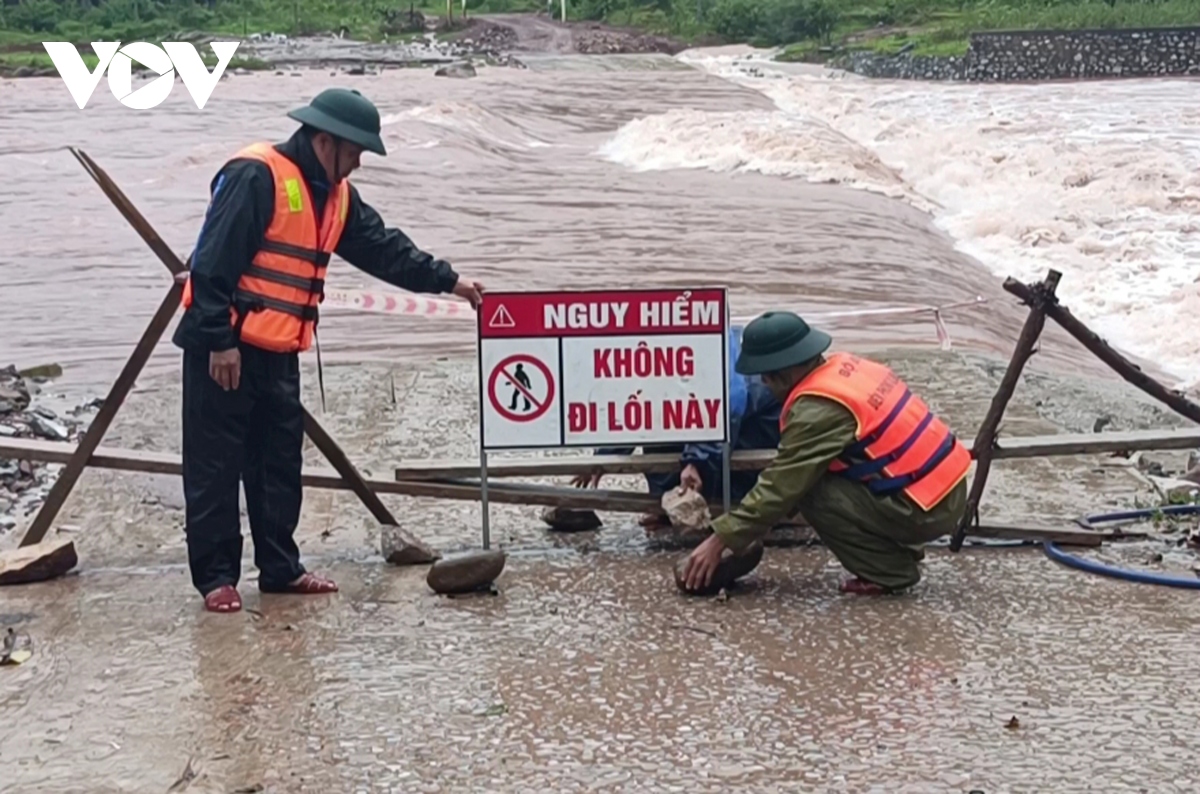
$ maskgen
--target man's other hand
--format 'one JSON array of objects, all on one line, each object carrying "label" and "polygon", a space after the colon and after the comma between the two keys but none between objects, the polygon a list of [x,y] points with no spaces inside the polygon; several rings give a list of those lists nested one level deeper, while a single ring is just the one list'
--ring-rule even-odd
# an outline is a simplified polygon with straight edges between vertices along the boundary
[{"label": "man's other hand", "polygon": [[468,279],[460,277],[452,291],[453,294],[468,301],[477,310],[482,300],[483,285],[478,282]]},{"label": "man's other hand", "polygon": [[720,562],[724,546],[718,535],[712,534],[694,549],[689,556],[685,565],[684,576],[684,581],[686,589],[693,591],[705,588],[709,585]]},{"label": "man's other hand", "polygon": [[570,480],[573,487],[580,488],[597,488],[603,474],[599,473],[587,475],[577,475]]},{"label": "man's other hand", "polygon": [[693,464],[689,464],[681,471],[680,484],[686,491],[699,491],[703,486],[702,478],[698,470]]},{"label": "man's other hand", "polygon": [[236,347],[228,350],[210,353],[210,376],[226,391],[238,389],[240,381],[240,351]]}]

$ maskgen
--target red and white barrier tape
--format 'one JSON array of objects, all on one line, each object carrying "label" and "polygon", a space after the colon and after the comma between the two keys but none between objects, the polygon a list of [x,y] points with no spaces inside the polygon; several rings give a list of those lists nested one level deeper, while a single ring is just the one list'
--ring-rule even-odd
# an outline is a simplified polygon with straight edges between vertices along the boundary
[{"label": "red and white barrier tape", "polygon": [[[444,299],[400,292],[339,289],[327,289],[322,307],[398,315],[474,319],[475,313],[465,301]],[[807,320],[818,322],[843,318],[865,317],[883,315],[932,314],[938,339],[942,349],[950,349],[951,341],[942,315],[947,310],[977,306],[988,302],[982,296],[970,301],[964,301],[938,306],[892,307],[809,313],[804,315]],[[740,315],[731,319],[731,323],[743,326],[759,315]]]},{"label": "red and white barrier tape", "polygon": [[400,292],[384,292],[361,290],[335,289],[326,288],[322,308],[333,308],[400,315],[411,315],[430,317],[474,318],[475,313],[466,301],[440,299]]}]

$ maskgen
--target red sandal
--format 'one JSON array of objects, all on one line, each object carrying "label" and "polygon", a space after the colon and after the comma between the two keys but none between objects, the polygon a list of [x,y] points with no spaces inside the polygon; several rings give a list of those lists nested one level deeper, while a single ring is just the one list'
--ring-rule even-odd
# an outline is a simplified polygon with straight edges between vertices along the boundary
[{"label": "red sandal", "polygon": [[888,590],[877,584],[855,577],[844,580],[840,585],[841,592],[859,595],[882,595],[887,594]]},{"label": "red sandal", "polygon": [[285,592],[297,594],[323,594],[337,592],[339,588],[336,583],[329,579],[307,572],[296,581],[287,585]]},{"label": "red sandal", "polygon": [[209,612],[226,613],[238,612],[242,607],[242,602],[238,592],[232,585],[223,585],[209,592],[204,598],[205,607]]}]

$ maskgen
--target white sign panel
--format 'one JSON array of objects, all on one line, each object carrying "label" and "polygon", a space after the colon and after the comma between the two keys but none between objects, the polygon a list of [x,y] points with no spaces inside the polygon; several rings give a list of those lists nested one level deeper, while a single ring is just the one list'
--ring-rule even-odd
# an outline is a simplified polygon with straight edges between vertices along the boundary
[{"label": "white sign panel", "polygon": [[728,315],[725,289],[487,293],[478,313],[482,438],[484,450],[586,446],[635,446],[728,440]]}]

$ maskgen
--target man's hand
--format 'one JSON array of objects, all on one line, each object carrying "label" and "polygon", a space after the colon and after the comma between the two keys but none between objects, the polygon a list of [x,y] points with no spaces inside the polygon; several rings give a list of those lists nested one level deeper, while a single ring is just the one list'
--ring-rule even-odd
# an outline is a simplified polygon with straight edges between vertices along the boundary
[{"label": "man's hand", "polygon": [[226,391],[238,389],[240,381],[240,350],[235,347],[228,350],[210,353],[210,376]]},{"label": "man's hand", "polygon": [[453,289],[451,293],[470,302],[474,309],[478,309],[482,299],[483,286],[479,283],[465,278],[460,277]]},{"label": "man's hand", "polygon": [[690,554],[685,566],[684,575],[685,587],[691,591],[697,590],[708,586],[720,562],[724,546],[720,538],[715,534],[711,534]]},{"label": "man's hand", "polygon": [[681,471],[680,484],[683,489],[689,491],[699,491],[703,484],[702,478],[696,467],[692,464],[689,464]]},{"label": "man's hand", "polygon": [[579,488],[597,488],[603,474],[597,473],[589,475],[578,475],[571,479],[572,486]]}]

